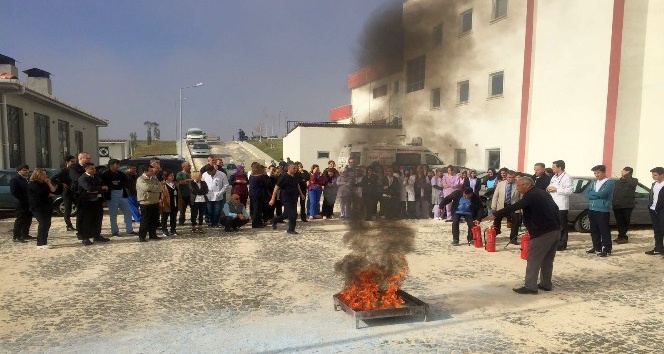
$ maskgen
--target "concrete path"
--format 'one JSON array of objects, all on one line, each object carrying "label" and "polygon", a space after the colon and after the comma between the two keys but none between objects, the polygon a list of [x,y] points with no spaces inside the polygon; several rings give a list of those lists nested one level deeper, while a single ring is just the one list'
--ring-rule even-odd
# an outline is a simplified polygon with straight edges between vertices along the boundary
[{"label": "concrete path", "polygon": [[[299,236],[288,236],[283,225],[276,229],[244,229],[234,234],[212,229],[203,235],[193,235],[181,227],[182,236],[144,243],[137,242],[137,237],[113,237],[110,243],[83,247],[73,234],[65,232],[62,220],[54,218],[49,242],[56,248],[38,251],[34,244],[11,243],[8,231],[13,220],[0,220],[0,228],[5,236],[0,243],[0,353],[350,353],[363,352],[396,353],[450,352],[455,353],[654,353],[664,347],[664,281],[662,257],[642,254],[653,246],[650,230],[634,231],[628,244],[615,246],[613,255],[604,259],[584,253],[590,244],[588,235],[571,233],[570,250],[556,255],[553,291],[530,295],[516,295],[510,288],[521,285],[526,262],[520,259],[518,246],[502,247],[506,239],[498,238],[498,251],[492,254],[470,246],[451,247],[450,223],[430,219],[410,222],[416,233],[415,251],[407,257],[411,269],[402,288],[431,305],[428,323],[416,318],[372,320],[355,329],[355,323],[349,315],[333,309],[332,295],[342,288],[342,279],[333,272],[334,264],[349,252],[342,239],[348,228],[344,221],[337,219],[298,223]],[[391,232],[383,222],[371,225],[378,232]],[[103,234],[111,233],[105,218]]]}]

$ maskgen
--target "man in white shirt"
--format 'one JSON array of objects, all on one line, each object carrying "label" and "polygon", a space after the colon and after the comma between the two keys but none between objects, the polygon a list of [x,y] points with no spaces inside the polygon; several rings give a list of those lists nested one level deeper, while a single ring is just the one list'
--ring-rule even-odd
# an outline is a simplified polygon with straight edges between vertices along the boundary
[{"label": "man in white shirt", "polygon": [[651,170],[653,181],[649,198],[649,212],[651,217],[653,230],[654,232],[655,246],[653,250],[644,252],[648,255],[659,255],[664,254],[664,167],[656,167]]},{"label": "man in white shirt", "polygon": [[208,187],[208,194],[207,211],[209,218],[212,227],[220,227],[219,223],[223,206],[225,202],[225,197],[226,189],[229,185],[227,177],[225,173],[212,168],[203,173],[202,180],[205,181]]},{"label": "man in white shirt", "polygon": [[565,162],[562,160],[558,160],[553,162],[551,167],[554,173],[550,181],[546,191],[550,193],[559,210],[560,226],[561,224],[560,238],[557,249],[559,251],[566,250],[568,238],[568,225],[569,197],[573,191],[573,182],[571,176],[565,172]]}]

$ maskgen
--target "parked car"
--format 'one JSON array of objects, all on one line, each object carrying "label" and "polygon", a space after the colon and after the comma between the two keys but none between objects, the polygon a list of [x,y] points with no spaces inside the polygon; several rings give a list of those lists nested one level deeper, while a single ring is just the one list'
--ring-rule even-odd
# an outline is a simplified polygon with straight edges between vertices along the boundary
[{"label": "parked car", "polygon": [[199,142],[195,143],[191,146],[190,151],[192,157],[206,157],[210,155],[211,154],[209,145],[205,142]]},{"label": "parked car", "polygon": [[[15,204],[11,195],[9,185],[10,181],[16,174],[16,169],[0,169],[0,209],[7,210],[11,210],[15,209]],[[64,216],[64,208],[62,196],[63,195],[57,194],[53,197],[53,210],[60,216]],[[50,178],[60,170],[55,169],[47,169]],[[72,210],[71,214],[72,216],[76,215],[76,206],[72,204]]]},{"label": "parked car", "polygon": [[[573,224],[575,231],[587,233],[590,232],[590,224],[588,214],[588,201],[583,192],[589,187],[594,179],[593,177],[575,177],[573,180],[573,193],[570,197],[569,206],[568,221]],[[636,225],[650,225],[651,221],[648,209],[649,197],[650,189],[639,182],[635,189],[635,200],[636,204],[631,216],[631,224]],[[615,226],[615,219],[612,211],[610,214],[610,224]]]},{"label": "parked car", "polygon": [[206,139],[206,135],[201,128],[189,128],[186,135],[186,140],[204,140]]},{"label": "parked car", "polygon": [[132,165],[136,166],[137,170],[137,174],[141,175],[143,172],[143,166],[149,165],[150,161],[154,156],[160,159],[160,165],[163,170],[168,170],[172,172],[176,173],[182,169],[182,164],[185,160],[181,157],[176,155],[158,155],[156,156],[151,155],[147,156],[133,157],[132,158],[120,160],[119,170],[124,171],[128,165]]}]

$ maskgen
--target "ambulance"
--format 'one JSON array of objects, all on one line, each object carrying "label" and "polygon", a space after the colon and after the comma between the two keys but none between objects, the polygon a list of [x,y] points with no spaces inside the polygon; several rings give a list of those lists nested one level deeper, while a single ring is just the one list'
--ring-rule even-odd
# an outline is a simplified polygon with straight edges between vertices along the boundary
[{"label": "ambulance", "polygon": [[434,153],[427,148],[420,145],[410,145],[379,143],[358,143],[354,144],[348,144],[341,149],[337,163],[338,168],[344,168],[347,164],[350,157],[355,158],[355,166],[373,166],[377,165],[384,166],[391,166],[395,164],[401,167],[413,167],[419,165],[425,164],[432,168],[442,168],[446,167],[441,159]]}]

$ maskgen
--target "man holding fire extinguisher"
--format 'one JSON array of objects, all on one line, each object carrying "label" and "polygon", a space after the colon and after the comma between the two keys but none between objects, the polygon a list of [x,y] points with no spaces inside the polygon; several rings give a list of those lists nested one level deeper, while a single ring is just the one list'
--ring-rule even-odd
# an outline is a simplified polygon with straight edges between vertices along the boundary
[{"label": "man holding fire extinguisher", "polygon": [[[516,187],[522,198],[517,202],[497,211],[483,219],[484,221],[506,216],[520,208],[523,212],[523,222],[527,228],[531,238],[529,247],[525,280],[525,286],[513,289],[514,292],[521,294],[537,294],[539,289],[546,291],[552,290],[552,279],[553,264],[560,235],[560,221],[558,213],[558,207],[549,193],[534,187],[534,181],[528,177],[522,177],[517,180]],[[538,285],[538,276],[540,280]]]}]

